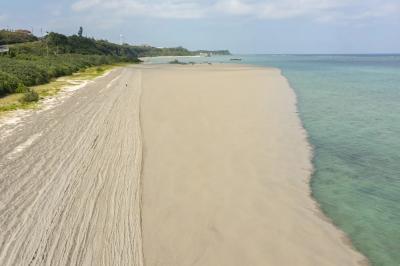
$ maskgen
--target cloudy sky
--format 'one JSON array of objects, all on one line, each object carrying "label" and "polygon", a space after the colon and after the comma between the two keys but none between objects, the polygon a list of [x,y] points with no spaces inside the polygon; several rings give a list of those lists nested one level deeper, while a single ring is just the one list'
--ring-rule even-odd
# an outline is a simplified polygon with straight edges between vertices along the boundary
[{"label": "cloudy sky", "polygon": [[136,44],[150,44],[156,46],[182,46],[192,49],[229,49],[236,53],[400,53],[400,0],[57,0],[38,0],[34,1],[22,0],[0,0],[0,27],[21,28],[33,29],[35,34],[40,35],[40,31],[55,31],[67,34],[76,33],[82,24],[85,35],[119,42],[121,33],[125,42]]}]

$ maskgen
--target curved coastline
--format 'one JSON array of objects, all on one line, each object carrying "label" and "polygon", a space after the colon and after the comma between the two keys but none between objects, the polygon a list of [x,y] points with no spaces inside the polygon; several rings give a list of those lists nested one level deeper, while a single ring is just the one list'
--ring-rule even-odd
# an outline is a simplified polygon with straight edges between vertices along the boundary
[{"label": "curved coastline", "polygon": [[[285,265],[294,258],[299,265],[309,265],[309,259],[328,265],[365,265],[368,261],[346,241],[347,236],[325,216],[312,196],[310,185],[312,170],[312,147],[308,141],[307,133],[298,114],[297,95],[279,69],[239,64],[214,64],[189,66],[147,66],[142,107],[145,150],[143,172],[143,232],[145,261],[151,265],[161,260],[167,265],[183,265],[195,260],[204,265],[232,265],[249,263],[248,258],[252,259],[252,265],[264,265],[270,263],[277,265]],[[236,145],[248,149],[249,153],[236,154],[241,159],[233,165],[217,154],[235,154],[230,145]],[[248,236],[248,225],[241,223],[242,219],[264,223],[269,225],[251,228],[250,232],[258,232]],[[216,234],[224,238],[226,243],[221,246],[213,240]],[[156,234],[151,231],[161,220],[163,224]],[[187,184],[185,171],[190,170],[191,182]],[[275,238],[276,230],[281,231],[286,237]],[[229,201],[221,201],[221,196],[207,191],[217,191]],[[203,241],[210,242],[212,247],[204,250]],[[241,140],[235,144],[224,145],[232,139]],[[185,146],[192,147],[200,153],[191,153]],[[257,125],[258,130],[253,132],[246,127]],[[223,210],[213,214],[220,204],[224,204]],[[269,153],[262,150],[263,145],[275,152]],[[285,233],[291,227],[303,229]],[[274,250],[273,255],[265,249],[267,245]],[[193,240],[187,243],[182,234],[186,235]],[[255,209],[251,204],[255,199],[259,206]],[[229,124],[233,117],[239,125]],[[264,178],[270,186],[258,182]],[[241,248],[242,252],[236,252],[231,249]],[[236,235],[240,237],[239,242],[233,240]],[[267,120],[272,125],[261,125]],[[238,221],[229,219],[233,214]],[[246,106],[246,110],[242,110],[237,106]],[[228,174],[227,169],[237,169]],[[208,148],[210,140],[215,144]],[[162,98],[162,103],[153,101]],[[258,143],[248,142],[253,138]],[[206,228],[213,228],[211,234]],[[235,234],[228,228],[235,228]],[[202,168],[195,166],[201,162]],[[231,209],[231,204],[239,209]],[[264,90],[266,84],[270,91]],[[292,136],[287,132],[296,132]],[[225,164],[229,168],[220,168]],[[265,166],[271,164],[272,169]],[[177,194],[176,189],[183,192]],[[282,164],[283,158],[288,159]],[[274,164],[282,166],[276,168]]]},{"label": "curved coastline", "polygon": [[310,136],[305,126],[300,110],[298,96],[294,87],[289,80],[285,75],[283,70],[278,68],[280,71],[282,76],[285,78],[288,85],[293,92],[295,99],[295,107],[297,111],[297,115],[300,123],[301,130],[302,130],[309,149],[310,155],[309,159],[311,164],[310,174],[308,182],[309,192],[309,196],[314,202],[318,211],[317,216],[326,221],[335,227],[342,235],[343,243],[348,246],[355,251],[361,254],[363,258],[360,260],[359,264],[363,266],[366,265],[370,265],[370,262],[366,256],[354,245],[352,240],[350,236],[345,233],[328,215],[324,210],[321,205],[318,201],[314,194],[312,186],[312,179],[315,178],[315,166],[314,162],[315,154],[315,148],[310,139]]}]

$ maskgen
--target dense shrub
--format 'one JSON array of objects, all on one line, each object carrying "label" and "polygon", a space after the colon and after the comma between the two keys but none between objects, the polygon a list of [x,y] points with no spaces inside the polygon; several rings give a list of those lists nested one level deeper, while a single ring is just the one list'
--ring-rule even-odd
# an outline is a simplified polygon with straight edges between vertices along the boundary
[{"label": "dense shrub", "polygon": [[25,55],[25,54],[42,56],[47,55],[73,54],[96,55],[103,55],[116,56],[131,59],[129,60],[137,59],[136,49],[132,46],[128,45],[119,45],[103,40],[96,40],[92,38],[80,37],[76,35],[68,36],[56,33],[49,33],[47,36],[39,41],[27,43],[23,43],[10,47],[11,52],[17,55],[21,54]]},{"label": "dense shrub", "polygon": [[136,60],[115,56],[93,55],[67,54],[47,56],[41,56],[25,54],[20,54],[13,58],[5,56],[0,57],[0,95],[16,92],[19,83],[24,86],[30,86],[42,84],[49,82],[53,78],[71,74],[89,67],[120,62],[132,62]]},{"label": "dense shrub", "polygon": [[16,93],[24,93],[28,91],[28,89],[23,83],[19,83],[17,88],[15,90]]},{"label": "dense shrub", "polygon": [[39,100],[39,96],[37,92],[33,90],[27,90],[29,91],[25,92],[23,98],[20,100],[23,102],[29,103],[30,102],[37,102]]},{"label": "dense shrub", "polygon": [[[115,44],[102,40],[98,41],[94,39],[75,35],[71,36],[67,36],[56,33],[49,33],[46,37],[39,40],[37,38],[25,39],[33,41],[11,45],[9,53],[0,55],[0,95],[3,95],[16,92],[26,92],[26,99],[34,99],[33,92],[27,91],[27,87],[47,83],[53,78],[71,74],[89,67],[120,62],[141,62],[137,59],[137,55],[132,46]],[[20,36],[20,35],[5,31],[0,31],[0,41],[3,35],[7,35]]]},{"label": "dense shrub", "polygon": [[27,60],[19,60],[7,58],[0,58],[0,67],[1,71],[5,72],[13,76],[22,82],[25,86],[30,86],[38,84],[42,84],[48,82],[49,78],[47,73],[42,67],[38,66],[36,62],[34,62]]},{"label": "dense shrub", "polygon": [[19,80],[11,75],[2,71],[0,71],[0,95],[4,95],[8,93],[12,93],[17,89],[19,82]]},{"label": "dense shrub", "polygon": [[178,64],[183,65],[187,64],[187,63],[179,61],[180,60],[175,59],[175,60],[169,62],[169,64]]}]

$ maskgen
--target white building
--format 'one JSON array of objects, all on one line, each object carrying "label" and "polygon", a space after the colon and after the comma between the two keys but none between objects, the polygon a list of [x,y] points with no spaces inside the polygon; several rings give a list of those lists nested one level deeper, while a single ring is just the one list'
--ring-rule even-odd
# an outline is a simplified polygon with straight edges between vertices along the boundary
[{"label": "white building", "polygon": [[4,45],[0,45],[0,53],[5,53],[9,51],[9,50],[8,46]]}]

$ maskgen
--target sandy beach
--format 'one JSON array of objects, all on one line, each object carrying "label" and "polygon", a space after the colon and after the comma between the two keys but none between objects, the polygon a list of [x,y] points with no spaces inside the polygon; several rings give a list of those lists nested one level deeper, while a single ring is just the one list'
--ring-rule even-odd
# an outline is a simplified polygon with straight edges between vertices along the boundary
[{"label": "sandy beach", "polygon": [[0,120],[0,265],[99,265],[176,266],[199,265],[206,266],[309,265],[358,265],[365,262],[363,256],[353,250],[343,233],[326,220],[310,196],[311,153],[297,113],[295,94],[278,69],[228,65],[136,65],[119,68],[75,90],[68,90],[51,101],[44,101],[42,108],[26,111],[23,116],[15,117],[7,123]]},{"label": "sandy beach", "polygon": [[66,89],[59,96],[44,101],[41,108],[33,110],[26,110],[24,114],[0,121],[0,266],[26,265],[124,265],[143,266],[140,218],[140,190],[141,142],[139,118],[141,83],[141,70],[129,68],[119,68],[87,84],[83,87]]},{"label": "sandy beach", "polygon": [[149,66],[143,73],[141,116],[143,140],[142,199],[142,229],[145,264],[151,266],[160,265],[169,266],[202,265],[214,266],[229,265],[357,265],[365,263],[363,256],[353,250],[346,240],[344,234],[326,220],[310,196],[311,152],[297,112],[295,94],[278,69],[259,68],[248,66],[218,65],[197,65],[193,66]]}]

